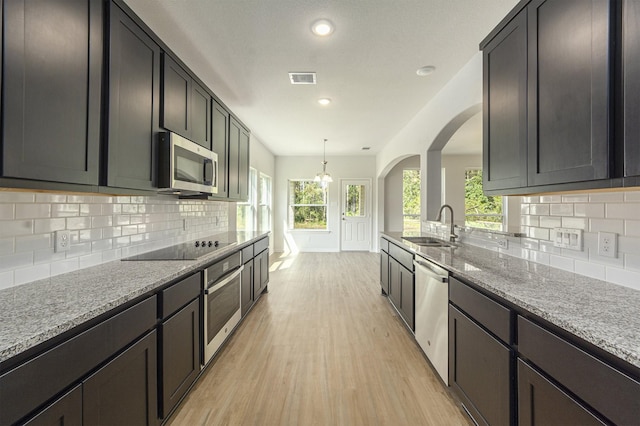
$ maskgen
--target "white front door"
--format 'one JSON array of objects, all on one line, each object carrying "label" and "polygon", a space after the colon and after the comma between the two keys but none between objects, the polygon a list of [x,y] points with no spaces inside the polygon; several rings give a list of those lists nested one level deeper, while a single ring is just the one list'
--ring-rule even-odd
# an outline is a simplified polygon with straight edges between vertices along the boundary
[{"label": "white front door", "polygon": [[371,184],[370,180],[364,179],[355,179],[351,180],[342,180],[342,200],[341,250],[346,251],[369,251],[371,243],[370,237],[371,217],[371,212],[370,191]]}]

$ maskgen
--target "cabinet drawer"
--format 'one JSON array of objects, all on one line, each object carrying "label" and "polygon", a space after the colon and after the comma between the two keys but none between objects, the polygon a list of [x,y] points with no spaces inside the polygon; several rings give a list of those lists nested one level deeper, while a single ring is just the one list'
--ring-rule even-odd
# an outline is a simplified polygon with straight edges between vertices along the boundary
[{"label": "cabinet drawer", "polygon": [[10,371],[0,377],[0,400],[3,406],[0,412],[0,425],[14,423],[76,381],[148,330],[152,329],[156,323],[157,306],[156,295],[145,300],[114,316]]},{"label": "cabinet drawer", "polygon": [[199,296],[202,288],[201,277],[201,273],[197,273],[185,279],[162,291],[162,309],[161,318],[166,318],[195,298]]},{"label": "cabinet drawer", "polygon": [[513,343],[512,332],[512,319],[510,310],[456,279],[452,277],[450,278],[449,297],[451,302],[461,309],[487,329],[505,342],[509,344]]},{"label": "cabinet drawer", "polygon": [[388,253],[389,251],[389,241],[383,238],[381,238],[380,241],[380,249]]},{"label": "cabinet drawer", "polygon": [[247,262],[254,258],[254,245],[250,245],[242,249],[242,262]]},{"label": "cabinet drawer", "polygon": [[636,424],[640,416],[640,383],[606,364],[561,338],[522,317],[518,317],[518,346],[520,354],[546,372],[567,389],[610,420],[616,424]]},{"label": "cabinet drawer", "polygon": [[410,271],[414,271],[413,260],[413,254],[398,246],[392,243],[389,243],[389,254],[394,258],[401,264]]},{"label": "cabinet drawer", "polygon": [[269,240],[268,238],[264,238],[254,243],[254,254],[257,254],[269,248]]}]

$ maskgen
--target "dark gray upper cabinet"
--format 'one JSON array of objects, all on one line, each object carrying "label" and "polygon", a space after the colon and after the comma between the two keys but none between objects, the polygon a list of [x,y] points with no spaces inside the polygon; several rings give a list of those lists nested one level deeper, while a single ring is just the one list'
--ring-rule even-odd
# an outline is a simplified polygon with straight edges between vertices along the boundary
[{"label": "dark gray upper cabinet", "polygon": [[103,41],[103,3],[99,0],[31,0],[27,1],[7,1],[3,3],[3,85],[3,129],[2,176],[7,177],[59,182],[98,185],[99,163]]},{"label": "dark gray upper cabinet", "polygon": [[527,79],[527,30],[526,11],[523,11],[510,22],[499,35],[494,38],[483,50],[483,117],[484,123],[483,134],[483,186],[485,190],[492,190],[508,188],[519,188],[527,186]]},{"label": "dark gray upper cabinet", "polygon": [[208,149],[212,149],[211,126],[211,108],[212,98],[210,94],[196,82],[192,80],[191,112],[190,110],[191,128],[191,140],[203,146]]},{"label": "dark gray upper cabinet", "polygon": [[640,176],[640,2],[627,0],[623,4],[622,14],[623,18],[623,100],[623,120],[624,156],[624,177]]},{"label": "dark gray upper cabinet", "polygon": [[163,55],[163,73],[161,119],[161,126],[182,136],[190,139],[191,133],[189,114],[192,91],[191,86],[192,80],[188,73],[181,67],[165,52]]},{"label": "dark gray upper cabinet", "polygon": [[216,101],[212,99],[212,114],[211,123],[212,149],[218,156],[218,191],[217,196],[225,199],[228,195],[228,181],[227,172],[229,135],[229,119],[230,115],[228,111]]},{"label": "dark gray upper cabinet", "polygon": [[166,53],[163,53],[163,73],[161,126],[195,142],[211,150],[211,95],[201,85],[194,81],[190,74],[186,71]]},{"label": "dark gray upper cabinet", "polygon": [[228,181],[228,198],[235,200],[248,200],[249,182],[249,132],[241,126],[239,122],[232,117],[230,121],[230,125],[229,146],[227,171]]},{"label": "dark gray upper cabinet", "polygon": [[534,0],[527,7],[528,23],[528,127],[528,186],[606,179],[610,177],[610,107],[609,84],[612,55],[610,47],[612,29],[610,11],[610,0]]},{"label": "dark gray upper cabinet", "polygon": [[149,190],[156,187],[157,149],[159,126],[160,80],[160,47],[130,18],[117,6],[112,3],[110,16],[109,87],[109,109],[107,186],[116,187]]}]

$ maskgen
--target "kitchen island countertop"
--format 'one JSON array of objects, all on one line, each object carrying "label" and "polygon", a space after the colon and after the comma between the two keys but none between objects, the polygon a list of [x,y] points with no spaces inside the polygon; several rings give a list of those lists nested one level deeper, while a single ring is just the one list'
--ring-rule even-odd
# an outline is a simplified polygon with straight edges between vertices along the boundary
[{"label": "kitchen island countertop", "polygon": [[418,246],[402,238],[402,232],[383,232],[382,236],[405,246],[421,256],[451,271],[454,275],[477,285],[513,304],[575,335],[640,369],[640,291],[573,273],[482,248],[460,243],[451,248]]},{"label": "kitchen island countertop", "polygon": [[174,280],[199,270],[218,259],[268,235],[268,233],[246,232],[217,234],[220,240],[237,242],[195,260],[141,261],[122,261],[118,260],[6,289],[0,290],[0,310],[2,317],[0,324],[0,364],[11,358],[100,315],[139,297],[151,293],[156,289]]}]

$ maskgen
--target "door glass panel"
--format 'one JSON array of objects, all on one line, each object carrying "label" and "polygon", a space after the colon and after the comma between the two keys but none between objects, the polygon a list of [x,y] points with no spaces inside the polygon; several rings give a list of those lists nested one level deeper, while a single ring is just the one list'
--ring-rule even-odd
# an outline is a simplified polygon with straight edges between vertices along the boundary
[{"label": "door glass panel", "polygon": [[365,217],[366,213],[365,208],[365,196],[366,194],[364,185],[355,185],[347,184],[345,187],[345,212],[345,216],[350,217]]}]

